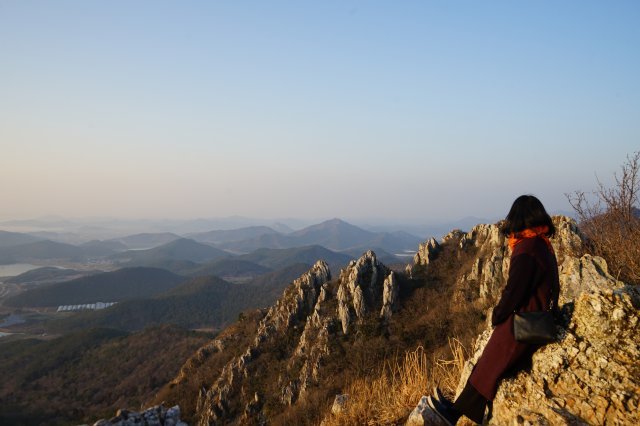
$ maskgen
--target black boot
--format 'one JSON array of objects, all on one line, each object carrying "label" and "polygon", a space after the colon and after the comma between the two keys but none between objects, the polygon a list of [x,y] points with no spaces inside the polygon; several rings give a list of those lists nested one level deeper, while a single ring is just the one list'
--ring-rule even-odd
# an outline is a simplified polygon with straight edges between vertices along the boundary
[{"label": "black boot", "polygon": [[433,390],[432,398],[436,401],[440,402],[442,404],[446,407],[449,408],[453,407],[453,403],[443,394],[439,388],[439,387],[435,386]]},{"label": "black boot", "polygon": [[449,407],[430,396],[427,399],[427,403],[434,413],[449,426],[455,426],[458,420],[461,415],[452,405]]}]

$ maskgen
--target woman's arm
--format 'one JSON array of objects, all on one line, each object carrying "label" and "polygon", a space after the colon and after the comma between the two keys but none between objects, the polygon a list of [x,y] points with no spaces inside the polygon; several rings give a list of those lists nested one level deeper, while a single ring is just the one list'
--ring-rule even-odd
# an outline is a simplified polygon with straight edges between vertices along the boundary
[{"label": "woman's arm", "polygon": [[507,319],[521,304],[526,298],[530,296],[535,279],[536,271],[540,266],[534,256],[524,253],[511,258],[507,283],[502,293],[500,300],[493,310],[492,317],[492,325],[496,325],[501,323]]}]

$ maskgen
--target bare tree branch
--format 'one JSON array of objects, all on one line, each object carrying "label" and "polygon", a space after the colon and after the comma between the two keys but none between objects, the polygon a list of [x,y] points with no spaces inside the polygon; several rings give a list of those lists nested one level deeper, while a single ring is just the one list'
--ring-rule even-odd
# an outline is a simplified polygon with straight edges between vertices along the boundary
[{"label": "bare tree branch", "polygon": [[615,186],[611,187],[605,186],[596,175],[597,189],[591,193],[595,200],[590,202],[586,193],[582,191],[576,191],[565,195],[578,217],[582,230],[589,237],[591,251],[595,254],[605,258],[613,274],[619,276],[624,281],[636,283],[640,282],[640,221],[637,208],[640,190],[640,150],[631,155],[627,155],[626,160],[622,165],[619,173],[614,173]]}]

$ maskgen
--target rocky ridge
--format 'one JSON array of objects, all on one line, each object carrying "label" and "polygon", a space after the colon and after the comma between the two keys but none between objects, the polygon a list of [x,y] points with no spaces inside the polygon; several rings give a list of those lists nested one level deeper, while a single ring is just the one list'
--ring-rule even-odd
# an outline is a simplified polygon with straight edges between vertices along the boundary
[{"label": "rocky ridge", "polygon": [[[460,287],[466,288],[470,287],[465,281],[473,283],[472,287],[477,289],[476,298],[491,304],[497,301],[506,282],[508,275],[510,252],[505,236],[501,234],[499,224],[481,224],[474,227],[466,234],[454,231],[443,238],[443,242],[458,237],[460,249],[471,246],[477,250],[477,254],[469,271],[464,272],[459,276]],[[577,282],[583,282],[580,273],[576,279],[576,268],[598,269],[597,263],[603,261],[591,258],[583,259],[580,255],[583,250],[583,238],[574,220],[564,216],[554,216],[553,220],[556,231],[556,235],[551,240],[560,268],[562,289],[568,291],[573,291]],[[562,282],[563,279],[573,281],[572,283]]]},{"label": "rocky ridge", "polygon": [[[374,252],[368,251],[341,271],[338,281],[331,282],[331,275],[327,264],[321,261],[317,262],[310,271],[294,282],[286,289],[284,294],[267,313],[260,323],[253,343],[244,352],[227,363],[219,376],[208,389],[201,391],[197,405],[197,422],[203,425],[231,421],[260,424],[267,421],[269,407],[275,405],[286,406],[295,404],[299,399],[304,398],[308,389],[319,381],[325,358],[329,355],[332,342],[339,336],[349,335],[366,317],[376,317],[381,323],[390,318],[398,307],[399,290],[395,273],[378,261]],[[269,362],[269,368],[278,371],[278,381],[267,391],[258,388],[261,358],[272,357],[275,352],[280,354],[277,360]],[[216,345],[204,351],[217,351],[220,345]],[[278,395],[277,402],[269,396]]]},{"label": "rocky ridge", "polygon": [[[581,254],[582,237],[574,221],[564,217],[554,217],[557,233],[552,242],[558,258],[561,290],[560,299],[563,315],[559,341],[546,346],[533,355],[532,368],[502,381],[494,401],[492,417],[488,424],[505,425],[609,424],[614,425],[640,424],[639,406],[640,376],[640,345],[637,338],[640,333],[640,288],[620,282],[608,273],[606,262],[602,258]],[[478,225],[461,239],[460,244],[473,244],[479,251],[470,271],[462,274],[459,280],[477,282],[478,299],[496,300],[505,282],[508,269],[508,248],[496,225]],[[491,327],[488,316],[486,329],[477,339],[473,349],[473,355],[466,365],[460,380],[457,393],[461,392],[491,333]],[[407,425],[441,424],[440,420],[431,412],[424,397],[408,418]]]},{"label": "rocky ridge", "polygon": [[[286,333],[287,329],[312,314],[313,308],[321,292],[322,285],[330,280],[331,276],[328,265],[322,261],[318,261],[308,272],[294,282],[286,289],[285,293],[269,311],[259,325],[258,331],[252,344],[239,356],[232,359],[223,369],[221,374],[209,389],[200,393],[197,403],[198,424],[211,424],[231,415],[231,399],[239,397],[238,393],[242,394],[242,385],[251,374],[249,364],[260,355],[271,338]],[[246,402],[242,417],[246,418],[255,415],[261,417],[259,411],[261,398],[258,393],[254,393],[253,397]],[[295,395],[297,389],[290,392]]]}]

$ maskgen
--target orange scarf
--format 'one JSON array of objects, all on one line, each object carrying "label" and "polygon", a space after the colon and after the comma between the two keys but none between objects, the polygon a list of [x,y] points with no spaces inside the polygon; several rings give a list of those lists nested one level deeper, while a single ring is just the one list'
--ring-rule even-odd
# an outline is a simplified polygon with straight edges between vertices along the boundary
[{"label": "orange scarf", "polygon": [[551,251],[553,253],[553,248],[547,234],[549,230],[548,226],[537,226],[539,227],[529,228],[524,230],[517,233],[510,233],[509,238],[508,244],[512,251],[518,243],[527,238],[541,237],[545,242]]}]

